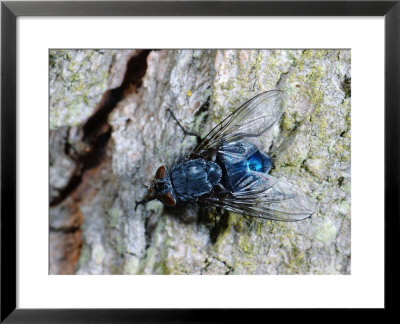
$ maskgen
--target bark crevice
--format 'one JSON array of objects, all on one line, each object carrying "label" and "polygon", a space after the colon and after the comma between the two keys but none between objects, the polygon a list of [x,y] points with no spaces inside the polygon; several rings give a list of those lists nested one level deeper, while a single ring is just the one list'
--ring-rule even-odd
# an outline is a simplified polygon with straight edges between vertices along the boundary
[{"label": "bark crevice", "polygon": [[[84,124],[79,126],[77,131],[81,137],[81,143],[70,144],[75,141],[68,136],[65,140],[64,153],[74,161],[75,165],[75,169],[67,184],[64,188],[59,189],[57,196],[50,199],[50,207],[56,206],[65,200],[80,184],[86,170],[96,167],[100,164],[104,156],[108,142],[112,132],[112,128],[107,119],[109,115],[121,100],[129,93],[140,87],[142,83],[142,79],[146,72],[147,68],[147,60],[150,50],[143,50],[129,59],[124,77],[121,86],[108,90],[104,93],[100,102],[97,106],[93,113]],[[51,132],[56,132],[59,130],[55,130]]]}]

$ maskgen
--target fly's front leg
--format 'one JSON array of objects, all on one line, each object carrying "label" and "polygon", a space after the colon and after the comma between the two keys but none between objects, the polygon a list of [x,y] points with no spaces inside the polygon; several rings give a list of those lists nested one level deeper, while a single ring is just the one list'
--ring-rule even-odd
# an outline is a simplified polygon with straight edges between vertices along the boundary
[{"label": "fly's front leg", "polygon": [[191,136],[195,136],[197,140],[198,143],[201,143],[202,139],[201,139],[200,135],[194,132],[187,131],[181,124],[174,114],[172,110],[169,108],[167,108],[167,110],[170,114],[171,116],[176,122],[183,132],[185,136],[187,135]]}]

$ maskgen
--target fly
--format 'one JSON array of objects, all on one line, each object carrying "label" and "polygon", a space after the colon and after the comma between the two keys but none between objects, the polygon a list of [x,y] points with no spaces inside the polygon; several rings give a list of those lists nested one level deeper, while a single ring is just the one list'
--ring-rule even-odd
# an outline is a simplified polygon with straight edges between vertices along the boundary
[{"label": "fly", "polygon": [[262,92],[251,99],[238,108],[217,125],[203,138],[195,133],[186,131],[170,110],[172,116],[186,135],[196,136],[198,140],[197,146],[186,153],[182,159],[168,166],[160,166],[156,171],[154,180],[149,187],[145,199],[136,204],[140,204],[156,199],[171,207],[189,203],[194,203],[208,207],[214,206],[236,213],[261,218],[282,221],[297,221],[310,217],[314,210],[312,201],[307,197],[299,193],[288,183],[271,176],[269,172],[272,166],[272,160],[270,156],[258,148],[254,141],[259,137],[267,133],[283,114],[280,104],[281,91],[277,90]]}]

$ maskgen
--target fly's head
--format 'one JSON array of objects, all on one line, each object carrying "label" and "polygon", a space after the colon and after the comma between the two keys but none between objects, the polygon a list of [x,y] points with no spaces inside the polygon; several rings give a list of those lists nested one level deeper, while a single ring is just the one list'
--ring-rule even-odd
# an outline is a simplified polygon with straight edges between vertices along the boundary
[{"label": "fly's head", "polygon": [[176,199],[168,171],[165,166],[161,166],[156,170],[155,178],[151,186],[154,196],[166,205],[172,207],[176,206]]},{"label": "fly's head", "polygon": [[168,171],[165,166],[160,166],[157,170],[153,181],[148,188],[148,191],[145,197],[142,201],[138,202],[136,206],[139,204],[143,204],[149,201],[154,199],[158,199],[166,205],[172,207],[176,206],[176,197],[172,186],[170,177]]}]

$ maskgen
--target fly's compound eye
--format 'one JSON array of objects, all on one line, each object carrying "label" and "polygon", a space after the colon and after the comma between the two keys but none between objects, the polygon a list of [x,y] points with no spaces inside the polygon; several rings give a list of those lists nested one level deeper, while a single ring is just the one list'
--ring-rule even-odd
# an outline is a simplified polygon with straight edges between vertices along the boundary
[{"label": "fly's compound eye", "polygon": [[161,166],[157,169],[156,174],[156,179],[164,179],[166,176],[166,170],[164,166]]},{"label": "fly's compound eye", "polygon": [[175,200],[171,192],[166,192],[168,193],[163,194],[160,198],[167,206],[174,207],[176,204]]}]

